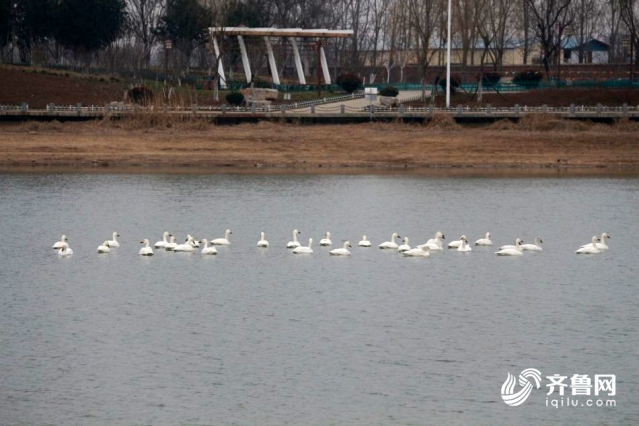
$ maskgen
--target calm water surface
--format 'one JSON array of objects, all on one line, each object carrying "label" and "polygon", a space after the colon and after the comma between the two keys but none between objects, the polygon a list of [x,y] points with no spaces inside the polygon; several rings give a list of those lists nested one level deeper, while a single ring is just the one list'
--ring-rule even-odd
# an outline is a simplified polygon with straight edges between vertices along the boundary
[{"label": "calm water surface", "polygon": [[[5,425],[227,425],[636,424],[639,417],[639,335],[639,264],[637,258],[639,179],[622,177],[543,177],[459,178],[405,175],[385,176],[358,175],[44,174],[0,174],[0,255],[0,424]],[[490,231],[496,244],[509,244],[518,236],[530,243],[538,235],[544,239],[544,251],[513,259],[494,256],[495,248],[476,248],[468,255],[449,250],[426,259],[410,259],[375,247],[396,232],[410,237],[411,244],[422,243],[441,229],[449,241],[465,233],[472,242]],[[616,374],[616,407],[546,407],[547,375],[572,375]],[[159,251],[151,258],[137,256],[142,237],[156,242],[167,229],[182,240],[188,232],[198,238],[220,238],[230,227],[232,246],[220,249],[217,257]],[[294,228],[300,229],[302,243],[331,231],[334,248],[347,238],[354,244],[366,233],[375,248],[354,248],[350,258],[334,258],[316,244],[313,256],[296,256],[284,248]],[[508,407],[499,392],[509,372],[515,376],[528,367],[542,371],[542,385],[519,407]],[[610,250],[598,256],[576,256],[574,250],[605,230],[611,234]],[[119,231],[121,247],[104,256],[94,251],[114,231]],[[65,233],[75,254],[62,259],[49,247]],[[265,231],[272,247],[258,250],[259,231]]]}]

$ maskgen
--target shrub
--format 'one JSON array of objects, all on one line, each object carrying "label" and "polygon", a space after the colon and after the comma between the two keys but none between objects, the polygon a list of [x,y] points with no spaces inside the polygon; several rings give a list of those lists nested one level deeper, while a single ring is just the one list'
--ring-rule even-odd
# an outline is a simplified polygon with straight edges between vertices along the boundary
[{"label": "shrub", "polygon": [[516,72],[513,78],[513,83],[522,85],[531,86],[537,86],[542,79],[543,75],[540,71],[532,70],[528,70],[524,71]]},{"label": "shrub", "polygon": [[244,96],[242,93],[238,92],[232,92],[228,94],[227,94],[225,98],[228,103],[232,105],[237,106],[241,105],[244,101]]},{"label": "shrub", "polygon": [[336,84],[342,88],[345,91],[350,94],[362,87],[362,79],[356,75],[351,73],[346,73],[339,75],[336,79]]},{"label": "shrub", "polygon": [[137,86],[128,90],[127,95],[128,99],[133,102],[137,104],[146,105],[153,103],[154,99],[154,92],[149,88],[145,86]]},{"label": "shrub", "polygon": [[[453,92],[455,92],[460,85],[462,80],[460,75],[458,74],[451,74],[451,80],[450,85],[452,93]],[[439,84],[445,91],[446,87],[446,75],[439,80]]]},{"label": "shrub", "polygon": [[396,88],[392,86],[386,86],[379,91],[379,95],[381,96],[388,97],[395,97],[399,94],[399,90]]},{"label": "shrub", "polygon": [[[485,72],[481,75],[482,81],[482,85],[485,86],[492,86],[497,85],[501,78],[501,74],[498,72]],[[478,80],[480,76],[478,74],[477,78]]]}]

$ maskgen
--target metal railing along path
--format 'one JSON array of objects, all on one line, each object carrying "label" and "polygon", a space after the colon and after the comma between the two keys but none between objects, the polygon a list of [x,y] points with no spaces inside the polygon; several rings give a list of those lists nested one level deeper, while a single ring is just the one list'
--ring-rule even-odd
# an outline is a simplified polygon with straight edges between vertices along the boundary
[{"label": "metal railing along path", "polygon": [[[511,107],[495,107],[488,105],[480,107],[459,105],[451,108],[440,108],[433,105],[409,106],[402,104],[398,107],[391,107],[378,105],[368,106],[350,106],[343,104],[336,104],[331,100],[327,99],[281,105],[259,106],[255,105],[239,107],[223,105],[219,106],[200,106],[196,105],[181,107],[146,107],[127,105],[83,106],[79,104],[73,105],[59,105],[49,104],[43,109],[31,109],[28,104],[14,105],[0,105],[0,116],[10,116],[25,119],[41,117],[52,118],[101,118],[109,115],[118,116],[133,114],[153,114],[162,113],[178,115],[193,115],[199,117],[212,117],[237,114],[245,116],[250,115],[272,116],[278,114],[289,116],[304,115],[332,115],[383,114],[387,116],[426,116],[436,114],[447,114],[457,117],[505,117],[518,118],[528,114],[552,114],[568,118],[572,117],[577,118],[639,118],[639,106],[630,106],[626,104],[615,106],[594,105],[590,106],[573,104],[567,107],[537,106],[515,105]],[[403,98],[402,102],[421,100],[421,95],[410,98]],[[359,95],[348,95],[347,100],[361,98]]]}]

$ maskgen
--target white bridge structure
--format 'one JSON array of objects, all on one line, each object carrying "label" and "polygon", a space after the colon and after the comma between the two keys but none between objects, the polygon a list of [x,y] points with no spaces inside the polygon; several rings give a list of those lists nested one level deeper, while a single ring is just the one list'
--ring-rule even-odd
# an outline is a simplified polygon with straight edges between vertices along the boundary
[{"label": "white bridge structure", "polygon": [[332,84],[325,53],[322,44],[322,39],[335,38],[347,38],[353,35],[353,30],[304,29],[298,28],[259,28],[237,27],[210,27],[208,31],[213,44],[213,48],[218,64],[218,74],[220,78],[220,86],[226,89],[226,81],[218,38],[227,37],[237,37],[247,84],[252,81],[252,74],[244,37],[262,37],[264,41],[264,47],[267,53],[269,66],[274,84],[280,85],[280,79],[270,38],[289,38],[293,50],[294,62],[297,73],[299,84],[303,85],[307,84],[302,65],[297,39],[315,40],[318,52],[318,80],[320,66],[325,84]]}]

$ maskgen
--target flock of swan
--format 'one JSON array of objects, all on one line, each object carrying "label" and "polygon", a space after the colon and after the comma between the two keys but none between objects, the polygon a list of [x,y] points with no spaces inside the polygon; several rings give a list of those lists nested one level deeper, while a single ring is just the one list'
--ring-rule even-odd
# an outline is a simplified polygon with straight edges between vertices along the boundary
[{"label": "flock of swan", "polygon": [[[163,233],[162,240],[157,241],[152,248],[149,239],[144,239],[139,242],[143,245],[138,254],[142,256],[154,256],[153,248],[167,251],[180,252],[195,252],[199,250],[203,255],[214,255],[218,253],[216,246],[229,246],[231,231],[227,229],[223,238],[217,238],[210,241],[206,239],[197,240],[189,234],[183,244],[176,244],[176,238],[167,231]],[[446,238],[442,232],[437,232],[434,237],[423,244],[413,247],[409,246],[409,238],[404,236],[403,243],[398,245],[396,241],[401,238],[396,232],[392,234],[390,240],[377,245],[381,249],[394,250],[407,257],[428,257],[431,251],[441,251],[445,248],[442,240]],[[537,236],[532,244],[525,244],[520,238],[516,238],[513,245],[506,245],[499,247],[495,254],[501,256],[522,256],[524,251],[542,251],[542,239]],[[574,253],[578,254],[597,254],[608,249],[606,241],[611,236],[605,232],[600,237],[592,236],[591,243],[580,246]],[[295,254],[313,254],[312,246],[313,239],[309,238],[308,246],[302,246],[298,240],[299,232],[296,228],[293,232],[293,239],[285,246]],[[106,240],[97,247],[97,254],[109,253],[112,249],[121,246],[117,240],[118,232],[113,232],[111,240]],[[450,242],[446,247],[464,253],[471,252],[472,248],[464,234],[458,240]],[[69,247],[67,235],[62,235],[61,240],[52,245],[60,256],[68,256],[73,254],[73,250]],[[329,255],[340,256],[347,256],[352,253],[347,249],[352,248],[349,241],[345,241],[342,248],[337,248],[329,251]],[[493,246],[489,231],[484,237],[473,242],[475,246]],[[324,238],[319,241],[319,246],[332,246],[331,233],[326,231]],[[268,248],[270,243],[266,240],[265,232],[261,232],[260,239],[257,243],[257,247]],[[357,246],[366,248],[372,246],[365,234]]]}]

